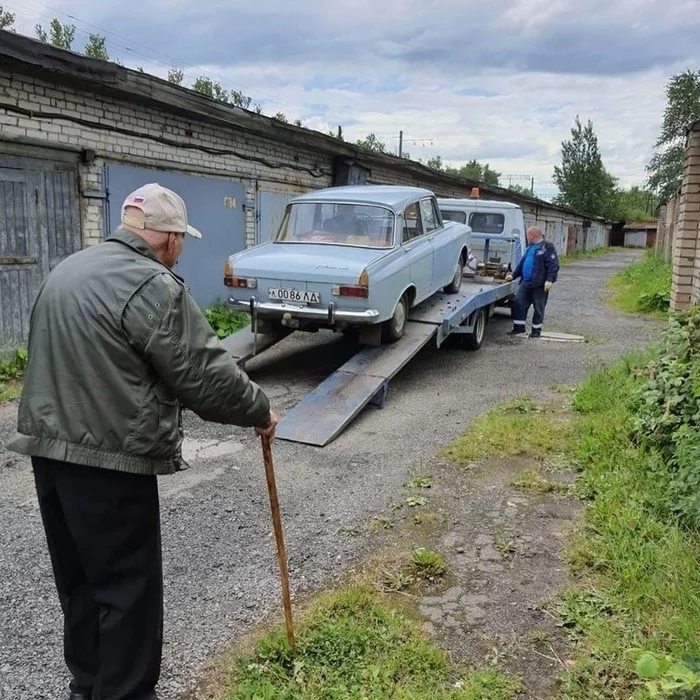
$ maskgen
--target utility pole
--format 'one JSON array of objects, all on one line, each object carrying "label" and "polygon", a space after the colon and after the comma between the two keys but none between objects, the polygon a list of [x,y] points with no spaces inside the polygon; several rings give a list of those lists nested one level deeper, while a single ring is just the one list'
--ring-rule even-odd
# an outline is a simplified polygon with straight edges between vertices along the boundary
[{"label": "utility pole", "polygon": [[399,149],[398,153],[399,157],[402,157],[403,151],[403,132],[404,131],[400,130],[399,135]]},{"label": "utility pole", "polygon": [[534,177],[535,176],[531,177],[531,193],[534,197]]}]

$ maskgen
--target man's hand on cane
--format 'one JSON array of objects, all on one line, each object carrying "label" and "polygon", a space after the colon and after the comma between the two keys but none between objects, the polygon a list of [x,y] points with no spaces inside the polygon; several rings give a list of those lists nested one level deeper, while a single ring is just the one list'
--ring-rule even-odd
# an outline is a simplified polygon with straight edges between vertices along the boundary
[{"label": "man's hand on cane", "polygon": [[270,440],[274,439],[277,425],[279,421],[277,414],[270,410],[269,418],[269,422],[264,426],[260,426],[255,428],[256,433],[260,436],[266,438]]}]

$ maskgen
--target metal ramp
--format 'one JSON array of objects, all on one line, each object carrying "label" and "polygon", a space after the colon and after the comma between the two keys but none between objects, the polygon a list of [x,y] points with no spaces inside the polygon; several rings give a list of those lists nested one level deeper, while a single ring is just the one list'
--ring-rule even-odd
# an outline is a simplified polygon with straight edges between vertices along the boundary
[{"label": "metal ramp", "polygon": [[386,396],[389,380],[432,339],[437,329],[436,323],[408,322],[403,338],[393,344],[374,347],[365,347],[325,380],[298,403],[279,423],[276,434],[277,438],[317,446],[324,446],[338,436],[366,405],[374,401],[382,408]]}]

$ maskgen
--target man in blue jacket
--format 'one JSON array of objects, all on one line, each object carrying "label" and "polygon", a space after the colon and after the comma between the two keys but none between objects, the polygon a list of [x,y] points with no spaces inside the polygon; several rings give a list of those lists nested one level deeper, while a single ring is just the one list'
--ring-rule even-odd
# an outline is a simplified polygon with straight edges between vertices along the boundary
[{"label": "man in blue jacket", "polygon": [[520,278],[521,282],[515,297],[513,309],[513,328],[508,335],[518,335],[526,332],[526,319],[530,306],[534,306],[530,338],[540,338],[549,291],[556,280],[559,268],[558,256],[553,244],[545,240],[540,229],[534,225],[525,232],[528,244],[524,255],[511,275],[506,276],[507,281]]}]

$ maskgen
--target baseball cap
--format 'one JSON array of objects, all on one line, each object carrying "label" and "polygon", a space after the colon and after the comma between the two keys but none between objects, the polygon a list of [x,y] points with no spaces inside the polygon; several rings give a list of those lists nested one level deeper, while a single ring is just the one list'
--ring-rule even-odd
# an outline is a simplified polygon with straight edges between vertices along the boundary
[{"label": "baseball cap", "polygon": [[[121,218],[122,223],[132,227],[157,231],[181,233],[186,233],[198,239],[202,238],[201,232],[188,224],[186,206],[181,197],[174,192],[156,183],[148,183],[129,194],[122,205]],[[125,211],[127,207],[134,207],[143,212],[143,218],[131,216]]]}]

